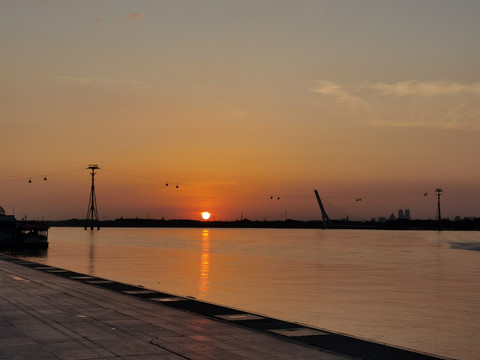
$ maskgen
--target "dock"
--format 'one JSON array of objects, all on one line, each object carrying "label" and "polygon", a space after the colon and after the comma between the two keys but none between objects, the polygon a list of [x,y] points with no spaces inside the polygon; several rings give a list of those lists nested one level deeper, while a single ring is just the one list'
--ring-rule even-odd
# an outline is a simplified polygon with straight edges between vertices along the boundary
[{"label": "dock", "polygon": [[157,359],[179,360],[184,359],[220,360],[261,359],[313,359],[326,360],[357,359],[398,359],[423,360],[442,359],[431,355],[371,342],[347,336],[204,302],[191,298],[186,298],[74,272],[0,254],[0,359],[106,359],[152,360]]}]

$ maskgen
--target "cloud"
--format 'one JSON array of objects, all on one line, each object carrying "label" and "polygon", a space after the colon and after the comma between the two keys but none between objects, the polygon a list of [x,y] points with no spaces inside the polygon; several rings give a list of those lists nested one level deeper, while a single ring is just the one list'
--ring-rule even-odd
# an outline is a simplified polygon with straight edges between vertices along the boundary
[{"label": "cloud", "polygon": [[343,88],[342,85],[333,82],[325,81],[314,81],[317,85],[313,91],[315,93],[331,97],[336,101],[342,103],[347,103],[356,106],[361,105],[366,107],[366,103],[359,97],[354,95],[348,91]]},{"label": "cloud", "polygon": [[424,82],[416,80],[410,80],[394,83],[383,83],[383,82],[372,84],[367,84],[366,87],[377,91],[383,94],[402,97],[403,96],[413,96],[432,97],[445,95],[466,94],[480,95],[480,83],[466,84],[451,82],[433,81],[435,82]]},{"label": "cloud", "polygon": [[[230,103],[225,102],[218,99],[219,98],[218,93],[220,91],[213,86],[207,86],[203,84],[196,83],[190,84],[180,83],[179,85],[186,90],[191,90],[194,92],[189,92],[190,96],[196,99],[200,103],[209,104],[213,104],[215,108],[227,113],[231,116],[238,119],[243,119],[247,118],[249,114],[245,110]],[[220,97],[224,96],[222,94]]]},{"label": "cloud", "polygon": [[89,78],[85,78],[66,76],[53,76],[50,78],[57,82],[68,84],[72,84],[80,86],[88,86],[92,85],[92,80]]},{"label": "cloud", "polygon": [[212,100],[212,102],[229,111],[234,117],[242,119],[247,117],[248,115],[245,111],[239,108],[223,102],[218,100]]},{"label": "cloud", "polygon": [[449,130],[480,130],[480,124],[478,120],[480,115],[480,83],[472,83],[468,84],[455,82],[407,80],[394,83],[382,83],[364,84],[365,94],[371,107],[375,110],[375,116],[370,119],[371,124],[377,126],[402,127],[414,127],[433,128]]},{"label": "cloud", "polygon": [[139,19],[142,15],[142,14],[137,12],[133,12],[129,14],[126,16],[130,19]]},{"label": "cloud", "polygon": [[97,86],[115,88],[120,88],[143,89],[152,88],[151,84],[144,82],[131,80],[117,79],[92,78],[84,77],[60,76],[53,76],[50,78],[57,82],[65,84],[70,84],[78,86]]},{"label": "cloud", "polygon": [[372,83],[368,82],[346,85],[328,81],[314,81],[317,85],[313,91],[318,94],[332,98],[336,102],[347,105],[338,110],[344,113],[344,118],[374,126],[391,127],[414,127],[463,130],[480,130],[480,82],[468,83],[437,81],[405,80],[391,83],[383,82]]}]

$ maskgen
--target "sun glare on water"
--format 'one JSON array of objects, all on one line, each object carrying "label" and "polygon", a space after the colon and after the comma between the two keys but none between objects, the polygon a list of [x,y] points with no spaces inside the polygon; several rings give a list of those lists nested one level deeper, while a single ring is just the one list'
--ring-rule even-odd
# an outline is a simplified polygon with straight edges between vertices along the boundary
[{"label": "sun glare on water", "polygon": [[204,211],[201,215],[204,220],[206,220],[210,219],[211,215],[209,212]]}]

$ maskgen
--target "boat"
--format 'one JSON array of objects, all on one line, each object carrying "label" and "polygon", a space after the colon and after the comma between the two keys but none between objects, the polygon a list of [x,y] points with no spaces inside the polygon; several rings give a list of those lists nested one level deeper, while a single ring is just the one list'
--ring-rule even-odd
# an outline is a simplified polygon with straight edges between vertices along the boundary
[{"label": "boat", "polygon": [[17,237],[16,242],[21,245],[25,247],[34,248],[48,248],[48,232],[49,226],[41,222],[31,221],[18,221],[17,224]]},{"label": "boat", "polygon": [[38,221],[29,221],[23,220],[19,221],[12,215],[6,215],[5,211],[0,205],[0,246],[3,248],[21,248],[44,249],[48,248],[48,232],[49,226],[42,222]]}]

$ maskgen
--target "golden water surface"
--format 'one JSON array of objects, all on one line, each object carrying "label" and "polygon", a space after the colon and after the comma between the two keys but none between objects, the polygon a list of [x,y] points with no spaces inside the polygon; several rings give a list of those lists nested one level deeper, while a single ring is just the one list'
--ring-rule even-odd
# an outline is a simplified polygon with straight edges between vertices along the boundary
[{"label": "golden water surface", "polygon": [[49,235],[50,247],[44,256],[31,258],[33,261],[183,296],[192,296],[203,300],[372,340],[457,359],[474,360],[480,357],[480,232],[280,229],[104,228],[99,231],[85,231],[79,228],[51,228]]}]

